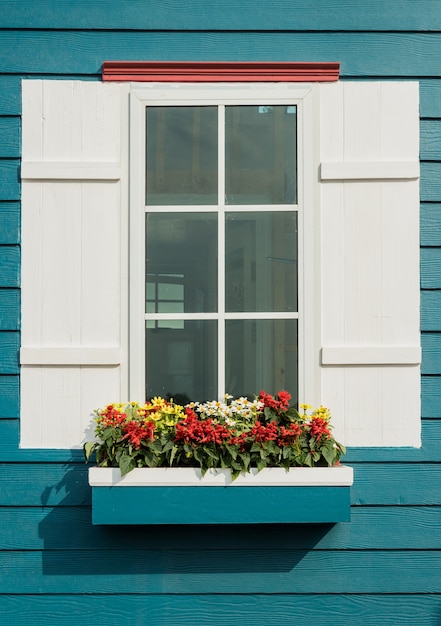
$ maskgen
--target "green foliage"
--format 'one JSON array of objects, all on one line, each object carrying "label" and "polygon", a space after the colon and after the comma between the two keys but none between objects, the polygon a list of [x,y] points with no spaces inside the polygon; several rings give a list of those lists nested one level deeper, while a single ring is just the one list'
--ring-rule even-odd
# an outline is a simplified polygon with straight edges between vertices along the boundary
[{"label": "green foliage", "polygon": [[323,407],[308,413],[310,407],[302,404],[303,414],[289,406],[290,395],[283,390],[274,397],[262,391],[254,401],[243,398],[232,400],[228,397],[227,402],[192,403],[184,407],[160,398],[155,398],[150,402],[143,405],[133,402],[124,404],[112,404],[96,411],[96,440],[83,445],[86,462],[95,455],[96,464],[103,467],[119,467],[123,475],[138,467],[200,467],[203,474],[210,468],[231,468],[233,478],[253,467],[259,470],[269,467],[301,467],[332,466],[338,464],[346,449],[332,437],[329,410]]}]

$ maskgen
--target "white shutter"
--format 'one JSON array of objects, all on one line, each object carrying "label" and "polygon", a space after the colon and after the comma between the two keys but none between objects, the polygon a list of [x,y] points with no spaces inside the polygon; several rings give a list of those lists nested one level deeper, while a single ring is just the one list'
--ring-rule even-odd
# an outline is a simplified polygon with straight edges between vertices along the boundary
[{"label": "white shutter", "polygon": [[108,402],[124,399],[127,392],[126,340],[127,312],[125,306],[127,299],[126,260],[121,250],[121,239],[127,235],[127,203],[121,200],[127,193],[124,159],[127,138],[121,139],[125,87],[120,85],[75,81],[23,81],[22,228],[22,327],[21,372],[21,447],[71,448],[80,446],[85,439],[92,410]]},{"label": "white shutter", "polygon": [[324,404],[332,408],[337,427],[336,432],[348,446],[420,446],[420,343],[419,320],[419,168],[418,84],[414,83],[381,82],[355,83],[321,85],[320,95],[321,265],[322,303],[321,398]]},{"label": "white shutter", "polygon": [[[127,118],[128,84],[69,81],[23,81],[22,248],[21,446],[26,447],[79,447],[86,438],[92,410],[108,402],[128,399],[127,337],[128,333],[127,254],[128,224],[127,147],[128,137]],[[352,83],[320,84],[320,225],[321,229],[320,278],[321,352],[320,385],[320,401],[331,408],[336,424],[336,435],[350,446],[420,446],[420,401],[418,127],[418,91],[416,83]]]}]

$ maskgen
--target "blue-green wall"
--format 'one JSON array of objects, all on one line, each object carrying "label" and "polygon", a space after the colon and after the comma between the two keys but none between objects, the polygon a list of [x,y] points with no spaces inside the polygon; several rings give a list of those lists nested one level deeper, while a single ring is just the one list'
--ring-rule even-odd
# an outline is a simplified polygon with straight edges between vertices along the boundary
[{"label": "blue-green wall", "polygon": [[[373,626],[441,624],[441,116],[441,2],[435,0],[133,0],[0,0],[0,619],[9,626],[70,626],[76,622],[85,626],[213,624],[277,625],[332,624]],[[231,60],[340,61],[342,80],[373,79],[416,79],[421,81],[421,287],[423,362],[422,391],[423,446],[420,450],[380,449],[351,449],[347,457],[355,469],[351,523],[332,526],[196,528],[103,528],[91,526],[90,491],[80,453],[19,450],[20,210],[20,81],[22,77],[99,79],[103,60]]]}]

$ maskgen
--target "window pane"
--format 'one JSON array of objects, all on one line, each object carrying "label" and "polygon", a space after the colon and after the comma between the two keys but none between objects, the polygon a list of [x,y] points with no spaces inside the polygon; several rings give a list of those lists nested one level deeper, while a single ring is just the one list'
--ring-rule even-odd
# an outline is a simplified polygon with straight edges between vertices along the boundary
[{"label": "window pane", "polygon": [[152,320],[146,326],[146,398],[151,398],[157,395],[171,398],[180,403],[199,400],[204,401],[217,398],[217,324],[216,320],[191,321],[185,320],[181,328],[174,327],[175,321],[161,320],[155,328],[151,328]]},{"label": "window pane", "polygon": [[225,298],[227,312],[276,312],[297,312],[297,214],[293,212],[271,212],[226,213],[226,248],[225,273],[226,291]]},{"label": "window pane", "polygon": [[190,205],[217,204],[217,162],[217,107],[148,107],[146,115],[147,152],[146,205]]},{"label": "window pane", "polygon": [[166,312],[164,303],[173,300],[182,302],[182,312],[213,312],[217,310],[217,215],[213,213],[151,213],[146,216],[146,288],[148,308],[147,313],[152,311],[152,301],[155,302],[155,312]]},{"label": "window pane", "polygon": [[297,192],[296,177],[297,164],[296,153],[296,106],[228,106],[226,110],[226,189],[225,200],[226,204],[287,204],[296,203]]},{"label": "window pane", "polygon": [[293,397],[293,401],[297,402],[298,388],[297,320],[226,320],[226,392],[236,396],[246,395],[251,397],[263,388],[269,393],[274,393],[283,389],[289,390]]}]

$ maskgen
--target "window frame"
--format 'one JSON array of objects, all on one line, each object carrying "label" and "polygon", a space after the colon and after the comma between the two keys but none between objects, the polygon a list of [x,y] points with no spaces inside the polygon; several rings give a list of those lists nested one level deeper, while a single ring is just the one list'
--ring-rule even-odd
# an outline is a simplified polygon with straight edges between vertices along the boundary
[{"label": "window frame", "polygon": [[[139,84],[133,83],[130,90],[129,204],[129,396],[133,398],[145,396],[145,158],[145,111],[147,106],[251,105],[256,104],[297,105],[298,165],[298,255],[299,259],[298,278],[298,340],[299,402],[320,402],[320,344],[318,331],[320,327],[319,234],[318,196],[317,192],[318,180],[314,173],[318,171],[318,121],[315,115],[317,92],[314,85],[294,83],[175,83],[171,84],[157,83]],[[260,317],[249,315],[248,319]]]}]

